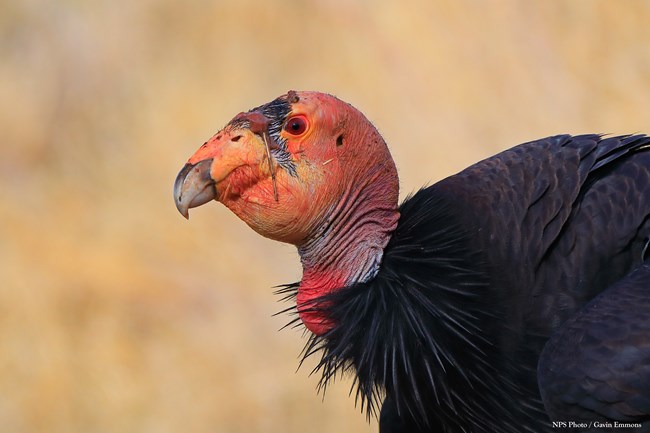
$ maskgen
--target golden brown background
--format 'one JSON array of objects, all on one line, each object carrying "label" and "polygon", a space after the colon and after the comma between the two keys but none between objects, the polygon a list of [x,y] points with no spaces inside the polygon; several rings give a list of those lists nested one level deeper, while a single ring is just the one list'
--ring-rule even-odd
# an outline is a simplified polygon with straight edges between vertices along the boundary
[{"label": "golden brown background", "polygon": [[156,1],[5,0],[0,6],[0,429],[11,433],[126,432],[310,433],[376,431],[376,420],[367,421],[347,395],[350,383],[347,378],[328,390],[325,400],[315,392],[316,377],[308,377],[313,361],[295,373],[304,338],[299,330],[277,331],[288,319],[271,315],[283,307],[271,293],[271,286],[300,279],[295,249],[260,238],[217,203],[194,210],[189,224],[175,210],[171,190],[176,173],[194,150],[238,112],[259,105],[290,89],[316,89],[333,93],[361,108],[385,136],[400,168],[403,195],[513,144],[559,132],[650,133],[650,2],[646,1],[356,1]]}]

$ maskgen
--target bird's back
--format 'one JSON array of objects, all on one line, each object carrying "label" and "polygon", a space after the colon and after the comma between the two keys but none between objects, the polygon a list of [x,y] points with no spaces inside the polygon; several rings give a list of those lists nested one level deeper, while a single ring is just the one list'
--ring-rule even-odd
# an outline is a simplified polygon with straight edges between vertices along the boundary
[{"label": "bird's back", "polygon": [[[483,250],[490,279],[491,292],[497,301],[505,326],[493,337],[504,355],[519,366],[515,379],[533,391],[537,388],[536,370],[539,356],[549,337],[590,300],[645,261],[650,233],[650,138],[643,136],[601,138],[598,134],[573,137],[564,135],[523,144],[478,163],[436,184],[434,188],[466,209],[464,223],[475,236],[477,249]],[[572,356],[569,350],[564,356]]]},{"label": "bird's back", "polygon": [[436,188],[442,190],[467,207],[467,224],[475,229],[477,246],[486,252],[493,284],[501,289],[504,304],[511,304],[512,321],[518,329],[524,323],[547,336],[590,299],[642,262],[644,249],[650,235],[650,137],[640,136],[601,138],[598,134],[573,137],[564,135],[523,144],[478,163],[436,184]]}]

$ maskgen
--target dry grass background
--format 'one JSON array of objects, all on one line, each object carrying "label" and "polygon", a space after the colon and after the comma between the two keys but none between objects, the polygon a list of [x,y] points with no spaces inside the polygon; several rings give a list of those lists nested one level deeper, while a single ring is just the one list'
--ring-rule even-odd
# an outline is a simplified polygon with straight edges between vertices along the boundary
[{"label": "dry grass background", "polygon": [[260,238],[217,203],[194,211],[189,224],[175,211],[170,190],[177,171],[196,148],[238,112],[267,101],[290,89],[317,89],[336,94],[363,110],[385,135],[400,169],[403,194],[450,174],[479,159],[522,141],[562,132],[650,132],[650,2],[646,1],[370,1],[142,1],[11,0],[0,3],[0,414],[0,431],[21,433],[116,432],[320,433],[377,431],[375,419],[368,423],[348,396],[349,380],[340,381],[323,400],[314,391],[317,378],[308,376],[310,364],[295,373],[303,338],[298,330],[277,331],[288,318],[271,316],[280,308],[269,287],[298,279],[301,271],[293,248]]}]

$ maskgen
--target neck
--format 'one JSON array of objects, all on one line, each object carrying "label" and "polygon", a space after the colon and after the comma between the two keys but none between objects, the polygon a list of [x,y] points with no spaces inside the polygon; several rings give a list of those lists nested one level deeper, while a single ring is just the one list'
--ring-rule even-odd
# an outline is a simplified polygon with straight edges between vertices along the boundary
[{"label": "neck", "polygon": [[[393,408],[408,425],[412,422],[419,425],[408,430],[431,431],[437,425],[448,425],[455,431],[505,431],[504,420],[513,425],[539,425],[529,415],[535,414],[531,407],[541,408],[541,402],[522,406],[518,397],[537,393],[536,383],[530,382],[510,354],[505,352],[497,337],[507,329],[506,313],[498,295],[499,287],[491,288],[485,253],[481,247],[479,228],[467,222],[462,206],[451,192],[432,187],[415,195],[400,206],[400,224],[391,235],[390,245],[385,250],[380,271],[373,280],[331,294],[324,308],[334,324],[325,335],[312,335],[304,350],[305,358],[322,349],[322,356],[316,367],[323,373],[319,386],[325,388],[338,371],[354,371],[358,400],[371,412],[386,394],[393,402]],[[459,385],[464,389],[463,393],[454,393]]]},{"label": "neck", "polygon": [[382,260],[384,250],[397,223],[399,216],[397,205],[388,193],[381,187],[384,183],[378,180],[383,176],[379,174],[366,180],[361,184],[357,183],[354,188],[347,189],[337,204],[309,238],[298,247],[303,267],[303,277],[298,290],[297,299],[299,315],[306,327],[315,334],[322,335],[333,326],[323,314],[315,309],[317,299],[341,288],[370,280],[376,275]]}]

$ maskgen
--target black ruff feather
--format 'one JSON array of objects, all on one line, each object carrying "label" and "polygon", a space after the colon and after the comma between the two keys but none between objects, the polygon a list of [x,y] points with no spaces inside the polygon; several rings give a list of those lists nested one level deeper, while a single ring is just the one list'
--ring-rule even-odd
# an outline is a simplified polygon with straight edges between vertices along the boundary
[{"label": "black ruff feather", "polygon": [[[318,387],[323,390],[339,372],[353,374],[356,399],[369,416],[377,413],[382,398],[387,394],[391,396],[401,416],[415,420],[419,428],[429,430],[437,426],[455,427],[458,431],[491,425],[491,432],[522,431],[525,425],[535,425],[520,409],[519,396],[523,397],[526,392],[507,379],[513,366],[499,358],[494,342],[488,339],[490,327],[494,327],[500,313],[492,298],[479,252],[473,250],[471,235],[460,228],[459,216],[447,200],[439,197],[431,186],[406,200],[400,209],[401,215],[398,227],[385,250],[381,269],[373,280],[344,288],[321,298],[313,309],[326,315],[336,325],[323,336],[311,336],[304,349],[303,360],[317,353],[323,354],[314,371],[323,374]],[[290,284],[277,291],[290,299],[297,289],[298,284]],[[468,390],[462,396],[457,393],[458,389]],[[466,414],[465,419],[459,419],[458,413]],[[289,325],[299,323],[297,317]]]}]

